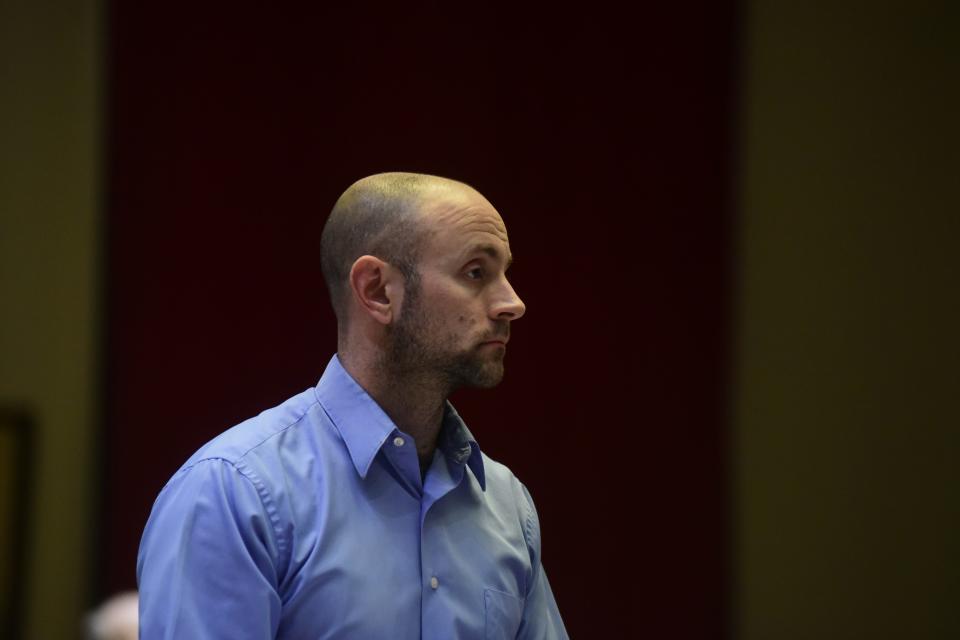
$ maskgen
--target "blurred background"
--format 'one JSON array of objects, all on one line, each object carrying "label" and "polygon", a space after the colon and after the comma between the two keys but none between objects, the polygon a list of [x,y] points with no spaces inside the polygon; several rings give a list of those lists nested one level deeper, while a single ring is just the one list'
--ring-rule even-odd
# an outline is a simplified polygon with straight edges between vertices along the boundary
[{"label": "blurred background", "polygon": [[115,594],[135,588],[135,550],[153,498],[189,454],[221,430],[315,383],[335,348],[335,329],[319,270],[319,231],[338,193],[363,174],[396,169],[437,173],[470,182],[491,199],[508,224],[516,262],[510,273],[530,311],[515,328],[505,381],[495,392],[460,393],[453,399],[487,452],[512,468],[536,498],[544,530],[544,561],[569,632],[576,638],[960,638],[960,307],[958,303],[960,26],[956,4],[945,2],[706,2],[632,7],[366,3],[358,6],[5,1],[0,14],[0,638],[81,639],[87,614]]}]

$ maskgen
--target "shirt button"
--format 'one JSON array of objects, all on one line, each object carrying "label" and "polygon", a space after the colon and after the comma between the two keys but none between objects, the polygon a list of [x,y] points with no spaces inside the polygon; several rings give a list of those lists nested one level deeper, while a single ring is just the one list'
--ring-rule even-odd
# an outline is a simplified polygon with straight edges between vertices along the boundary
[{"label": "shirt button", "polygon": [[398,437],[394,438],[393,443],[394,445],[398,447],[402,447],[405,443],[404,439],[403,438],[398,436]]},{"label": "shirt button", "polygon": [[431,588],[435,590],[439,588],[439,583],[438,578],[434,576],[430,580],[430,584]]}]

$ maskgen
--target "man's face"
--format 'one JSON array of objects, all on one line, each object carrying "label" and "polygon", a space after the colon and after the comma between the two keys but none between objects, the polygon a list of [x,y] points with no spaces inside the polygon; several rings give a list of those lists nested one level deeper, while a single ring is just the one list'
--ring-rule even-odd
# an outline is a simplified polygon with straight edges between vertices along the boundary
[{"label": "man's face", "polygon": [[423,242],[418,267],[419,278],[407,284],[400,314],[391,328],[391,342],[388,356],[392,365],[405,375],[440,381],[450,390],[465,386],[489,388],[500,382],[504,371],[503,363],[511,322],[524,314],[525,307],[505,277],[511,258],[506,229],[498,212],[477,192],[458,190],[444,193],[431,200],[425,211],[423,223],[428,232]]}]

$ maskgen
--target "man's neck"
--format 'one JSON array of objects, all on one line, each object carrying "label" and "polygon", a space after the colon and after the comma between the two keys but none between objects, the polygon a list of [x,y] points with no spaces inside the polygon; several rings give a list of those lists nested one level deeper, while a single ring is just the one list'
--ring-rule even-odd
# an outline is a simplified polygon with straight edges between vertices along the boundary
[{"label": "man's neck", "polygon": [[435,382],[413,374],[396,374],[381,364],[367,363],[340,352],[339,357],[343,367],[385,412],[399,429],[412,437],[415,441],[422,479],[431,464],[442,424],[447,390]]}]

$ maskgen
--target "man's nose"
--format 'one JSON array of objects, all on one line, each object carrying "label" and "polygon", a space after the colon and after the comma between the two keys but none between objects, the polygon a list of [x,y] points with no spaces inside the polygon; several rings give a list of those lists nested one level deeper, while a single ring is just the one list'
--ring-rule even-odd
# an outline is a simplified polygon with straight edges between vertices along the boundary
[{"label": "man's nose", "polygon": [[524,303],[519,297],[509,282],[504,279],[504,285],[501,290],[497,302],[491,307],[491,317],[496,320],[503,320],[512,321],[518,319],[524,315],[526,308]]}]

